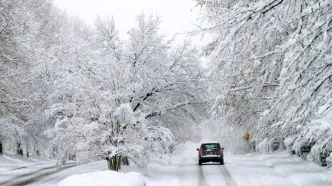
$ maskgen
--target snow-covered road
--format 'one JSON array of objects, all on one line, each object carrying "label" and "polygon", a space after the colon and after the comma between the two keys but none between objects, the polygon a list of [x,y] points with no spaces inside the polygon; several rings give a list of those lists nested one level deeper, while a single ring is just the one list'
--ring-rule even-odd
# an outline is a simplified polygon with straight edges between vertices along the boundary
[{"label": "snow-covered road", "polygon": [[149,167],[150,176],[148,180],[148,185],[155,186],[170,186],[168,185],[177,186],[237,186],[236,182],[232,178],[226,166],[215,163],[208,163],[201,166],[198,165],[197,153],[196,148],[197,144],[190,143],[183,146],[183,147],[178,154],[170,158],[164,157],[163,159],[157,158],[152,158]]},{"label": "snow-covered road", "polygon": [[183,147],[184,151],[183,153],[168,159],[152,159],[149,167],[151,174],[148,180],[148,186],[235,186],[320,186],[332,186],[332,172],[311,162],[305,161],[295,155],[289,155],[286,151],[269,154],[260,154],[260,153],[244,155],[233,155],[225,153],[225,165],[215,164],[211,163],[200,166],[198,164],[196,148],[196,144],[188,144]]},{"label": "snow-covered road", "polygon": [[[197,153],[196,148],[197,144],[187,143],[181,150],[171,157],[151,157],[149,167],[150,176],[146,178],[146,186],[249,186],[332,186],[332,172],[325,168],[301,159],[295,155],[289,155],[286,151],[269,154],[259,154],[237,155],[225,154],[225,165],[209,163],[198,166]],[[69,176],[91,172],[107,170],[107,165],[105,161],[100,161],[71,167],[50,167],[46,165],[42,165],[28,166],[21,169],[0,172],[0,185],[4,185],[8,186],[17,185],[48,186],[57,186],[59,182]],[[133,166],[123,166],[122,172],[138,171],[137,167]]]},{"label": "snow-covered road", "polygon": [[170,159],[162,161],[163,160],[153,159],[149,167],[151,172],[150,177],[148,180],[148,185],[157,186],[167,186],[172,185],[176,186],[180,185],[187,186],[237,186],[237,185],[230,175],[226,167],[222,166],[224,165],[210,163],[199,166],[196,157],[179,156],[175,156]]},{"label": "snow-covered road", "polygon": [[[32,183],[34,183],[45,177],[49,176],[62,171],[66,169],[70,168],[76,165],[77,164],[71,163],[63,166],[49,165],[44,165],[43,167],[35,166],[23,167],[19,169],[15,169],[16,172],[15,174],[13,171],[8,171],[1,174],[4,175],[17,175],[10,178],[0,182],[0,186],[11,186],[16,185],[14,186],[24,185],[28,185]],[[35,167],[32,170],[31,167]],[[16,171],[16,170],[18,170],[20,171]],[[28,172],[26,173],[23,172]]]}]

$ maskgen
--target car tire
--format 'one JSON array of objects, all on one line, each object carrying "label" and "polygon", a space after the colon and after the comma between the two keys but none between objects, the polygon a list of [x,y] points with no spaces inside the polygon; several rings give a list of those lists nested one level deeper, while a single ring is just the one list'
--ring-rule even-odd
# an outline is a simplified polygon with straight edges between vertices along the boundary
[{"label": "car tire", "polygon": [[200,159],[198,164],[201,165],[202,165],[202,161]]},{"label": "car tire", "polygon": [[220,165],[224,165],[224,159],[221,159],[220,161]]}]

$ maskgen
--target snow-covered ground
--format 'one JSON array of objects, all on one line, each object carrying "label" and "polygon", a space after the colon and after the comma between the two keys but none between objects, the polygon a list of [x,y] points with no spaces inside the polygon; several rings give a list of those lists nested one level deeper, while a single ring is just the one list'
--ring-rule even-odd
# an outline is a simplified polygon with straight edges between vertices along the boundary
[{"label": "snow-covered ground", "polygon": [[99,172],[87,173],[88,174],[75,175],[67,178],[63,180],[59,183],[59,186],[95,186],[93,185],[100,186],[145,186],[145,181],[142,175],[138,173],[133,172],[127,173],[123,173],[112,171],[97,171]]},{"label": "snow-covered ground", "polygon": [[57,186],[61,180],[62,180],[71,176],[87,173],[89,173],[99,171],[103,171],[108,169],[107,166],[106,161],[96,161],[98,162],[93,162],[85,164],[83,164],[68,168],[61,171],[56,172],[53,174],[48,175],[39,179],[35,182],[29,185],[34,186]]},{"label": "snow-covered ground", "polygon": [[[87,175],[84,173],[93,173],[92,178],[93,177],[99,177],[99,175],[94,174],[94,172],[99,172],[108,170],[107,163],[104,159],[100,161],[87,163],[85,164],[78,165],[74,167],[69,168],[44,177],[39,179],[39,180],[29,185],[34,186],[58,186],[59,183],[63,180],[71,176],[79,175],[83,175],[81,176],[84,177]],[[133,172],[139,172],[138,168],[134,165],[129,165],[131,166],[122,166],[122,168],[120,172],[126,173]],[[74,178],[79,180],[79,177]],[[100,173],[103,174],[104,176],[104,173]],[[69,181],[72,182],[72,180]]]},{"label": "snow-covered ground", "polygon": [[26,167],[39,165],[52,163],[53,162],[49,160],[41,157],[35,156],[33,156],[29,158],[23,157],[25,156],[15,155],[10,155],[4,154],[6,155],[0,156],[0,173],[7,171],[15,170],[18,169]]},{"label": "snow-covered ground", "polygon": [[301,159],[295,155],[291,156],[286,152],[282,151],[277,153],[267,154],[250,154],[243,156],[231,156],[226,160],[227,164],[224,166],[228,170],[232,177],[236,182],[238,186],[246,185],[259,186],[263,185],[274,186],[332,186],[332,172],[311,162],[305,161]]},{"label": "snow-covered ground", "polygon": [[[38,157],[33,157],[30,159],[17,155],[6,155],[4,156],[0,156],[0,185],[11,186],[19,183],[24,185],[39,186],[58,186],[60,181],[71,176],[94,172],[108,170],[106,160],[77,165],[70,161],[66,166],[56,165],[56,161],[53,161]],[[122,172],[138,171],[137,166],[123,166]],[[29,184],[25,184],[24,181],[28,181]]]},{"label": "snow-covered ground", "polygon": [[4,156],[0,156],[0,184],[6,181],[12,180],[23,175],[26,175],[32,172],[34,172],[55,165],[55,162],[46,159],[41,157],[35,156],[28,158],[18,155],[2,155]]},{"label": "snow-covered ground", "polygon": [[159,160],[161,159],[153,159],[149,166],[151,174],[148,180],[148,185],[153,186],[203,186],[259,186],[332,186],[332,172],[311,162],[305,161],[295,155],[290,155],[285,151],[268,154],[257,153],[244,155],[236,155],[228,154],[225,148],[225,165],[220,165],[209,163],[198,167],[197,154],[197,150],[198,144],[188,143],[181,148],[183,148],[183,152],[169,159]]},{"label": "snow-covered ground", "polygon": [[[189,142],[184,145],[179,146],[175,155],[171,157],[152,157],[149,166],[149,177],[145,177],[146,186],[229,186],[318,186],[332,186],[332,172],[325,168],[301,159],[295,155],[291,156],[284,151],[270,154],[264,154],[256,153],[244,155],[236,155],[228,154],[225,148],[225,165],[215,164],[211,163],[200,166],[198,165],[196,148],[200,145]],[[67,179],[72,183],[83,178],[88,179],[88,178],[101,180],[100,176],[112,174],[112,176],[118,175],[123,178],[130,174],[114,174],[107,171],[107,165],[105,161],[99,161],[67,168],[37,179],[30,185],[39,186],[57,186],[61,180]],[[2,182],[9,172],[16,172],[15,177],[19,173],[25,174],[38,169],[43,169],[52,164],[40,164],[37,160],[36,165],[30,162],[29,166],[21,169],[11,170],[12,166],[7,166],[6,171],[3,166],[0,173],[0,182]],[[137,167],[133,166],[123,166],[122,172],[127,172],[138,171]],[[5,165],[3,159],[1,159],[0,165]],[[10,158],[5,156],[7,165]],[[105,181],[112,178],[108,176]],[[91,174],[84,173],[96,172]],[[74,175],[82,175],[72,177]]]}]

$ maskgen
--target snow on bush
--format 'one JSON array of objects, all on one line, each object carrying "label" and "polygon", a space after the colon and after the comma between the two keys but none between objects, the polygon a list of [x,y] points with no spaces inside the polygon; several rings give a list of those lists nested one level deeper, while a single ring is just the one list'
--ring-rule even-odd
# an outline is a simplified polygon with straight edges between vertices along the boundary
[{"label": "snow on bush", "polygon": [[275,137],[268,139],[269,138],[265,138],[263,141],[256,145],[256,150],[266,153],[277,151],[285,150],[286,148],[282,138],[280,137]]},{"label": "snow on bush", "polygon": [[285,150],[285,148],[282,138],[278,137],[274,137],[270,139],[269,143],[269,147],[270,151],[274,152],[275,151]]},{"label": "snow on bush", "polygon": [[259,151],[266,153],[270,152],[269,151],[268,148],[269,150],[268,140],[266,137],[265,139],[261,141],[261,142],[256,145],[256,150]]},{"label": "snow on bush", "polygon": [[310,157],[312,157],[312,159],[309,159],[323,166],[327,166],[327,159],[332,151],[332,138],[330,137],[326,139],[322,138],[320,138],[317,142],[312,148],[310,152]]},{"label": "snow on bush", "polygon": [[327,165],[332,171],[332,151],[329,156],[326,160]]},{"label": "snow on bush", "polygon": [[159,154],[166,154],[170,155],[174,149],[175,142],[174,139],[175,139],[173,134],[170,130],[170,129],[160,126],[148,126],[147,129],[149,134],[146,138],[145,136],[145,141],[148,141],[150,145],[150,150],[151,148],[152,152]]},{"label": "snow on bush", "polygon": [[302,132],[295,141],[294,144],[294,148],[299,156],[301,156],[317,163],[323,166],[327,165],[326,159],[330,156],[330,154],[332,151],[332,132],[331,127],[329,123],[329,120],[319,119],[320,120],[315,120],[310,123],[307,129],[308,130],[302,131]]},{"label": "snow on bush", "polygon": [[100,172],[96,172],[83,174],[71,176],[63,180],[59,183],[59,186],[145,186],[145,182],[142,175],[138,173],[131,172],[126,174],[113,171],[98,171]]},{"label": "snow on bush", "polygon": [[293,154],[294,148],[293,150],[293,146],[295,138],[294,136],[291,136],[284,139],[284,145],[286,149],[288,152]]}]

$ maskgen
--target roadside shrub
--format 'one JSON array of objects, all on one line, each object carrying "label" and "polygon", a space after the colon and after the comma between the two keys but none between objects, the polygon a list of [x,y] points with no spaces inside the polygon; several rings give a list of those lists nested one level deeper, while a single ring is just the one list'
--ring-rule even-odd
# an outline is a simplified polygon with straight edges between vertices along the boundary
[{"label": "roadside shrub", "polygon": [[283,139],[280,137],[274,137],[270,139],[269,144],[269,151],[271,152],[285,150],[286,148],[283,142]]},{"label": "roadside shrub", "polygon": [[278,137],[273,137],[269,139],[267,138],[264,139],[261,143],[257,144],[256,149],[259,151],[266,153],[277,151],[285,150],[286,148],[283,141],[284,141],[281,137],[277,136]]},{"label": "roadside shrub", "polygon": [[327,166],[327,159],[332,151],[332,131],[328,124],[326,123],[322,120],[314,120],[316,121],[312,121],[307,127],[307,130],[301,130],[303,131],[299,134],[294,142],[294,148],[298,156],[299,156],[310,161],[312,161],[322,166]]},{"label": "roadside shrub", "polygon": [[291,136],[284,139],[284,145],[287,151],[291,154],[295,154],[295,151],[293,147],[295,139],[297,138],[293,136]]},{"label": "roadside shrub", "polygon": [[312,148],[310,152],[310,156],[312,161],[322,166],[326,166],[328,165],[327,158],[331,155],[332,149],[332,137],[325,139],[324,138],[318,141]]},{"label": "roadside shrub", "polygon": [[327,166],[327,167],[331,169],[332,171],[332,151],[329,156],[329,158],[328,156],[326,160]]},{"label": "roadside shrub", "polygon": [[256,145],[256,150],[264,153],[268,153],[269,152],[269,148],[268,145],[269,147],[268,140],[266,137],[265,139],[261,141],[261,142]]}]

